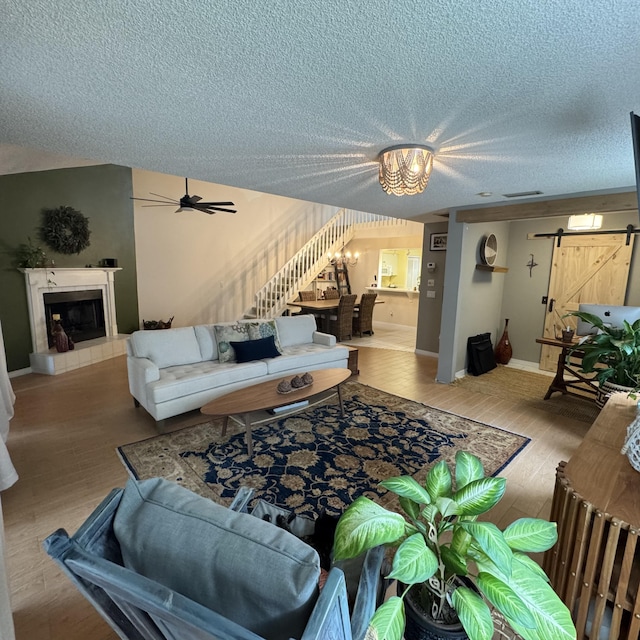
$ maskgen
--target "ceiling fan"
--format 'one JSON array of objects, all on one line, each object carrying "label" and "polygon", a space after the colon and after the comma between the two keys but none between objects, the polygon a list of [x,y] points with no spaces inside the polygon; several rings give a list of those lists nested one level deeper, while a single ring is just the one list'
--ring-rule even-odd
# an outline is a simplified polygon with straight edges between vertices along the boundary
[{"label": "ceiling fan", "polygon": [[196,195],[190,196],[188,192],[188,179],[185,177],[185,195],[179,201],[156,193],[150,194],[162,199],[161,200],[132,197],[131,199],[155,203],[141,206],[148,206],[146,207],[157,206],[172,206],[179,205],[175,213],[191,210],[197,210],[211,215],[219,212],[236,213],[235,209],[225,208],[231,206],[235,206],[233,202],[201,202],[202,198]]}]

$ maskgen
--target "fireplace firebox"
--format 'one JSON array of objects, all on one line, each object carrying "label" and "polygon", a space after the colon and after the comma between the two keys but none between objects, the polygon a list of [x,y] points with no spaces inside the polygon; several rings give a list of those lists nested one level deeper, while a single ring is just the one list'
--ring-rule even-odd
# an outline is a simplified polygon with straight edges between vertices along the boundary
[{"label": "fireplace firebox", "polygon": [[52,329],[54,325],[54,316],[59,319],[66,333],[75,343],[106,336],[105,316],[102,293],[101,289],[43,293],[49,347],[54,346],[54,339],[52,333]]}]

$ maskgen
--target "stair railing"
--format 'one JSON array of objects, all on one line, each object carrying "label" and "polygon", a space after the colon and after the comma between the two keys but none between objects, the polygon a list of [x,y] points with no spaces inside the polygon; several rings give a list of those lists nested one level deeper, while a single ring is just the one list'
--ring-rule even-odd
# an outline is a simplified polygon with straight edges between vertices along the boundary
[{"label": "stair railing", "polygon": [[375,228],[385,226],[406,226],[406,220],[392,218],[346,209],[342,209],[317,232],[255,295],[255,316],[259,318],[271,318],[282,314],[287,307],[287,303],[292,302],[297,297],[299,290],[305,289],[330,262],[329,254],[339,250],[353,238],[356,228]]}]

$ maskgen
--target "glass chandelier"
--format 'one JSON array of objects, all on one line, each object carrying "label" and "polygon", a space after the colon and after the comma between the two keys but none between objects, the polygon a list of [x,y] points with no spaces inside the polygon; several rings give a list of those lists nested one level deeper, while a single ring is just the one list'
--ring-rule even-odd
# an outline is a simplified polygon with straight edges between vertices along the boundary
[{"label": "glass chandelier", "polygon": [[434,154],[432,149],[423,145],[398,145],[382,150],[379,155],[379,180],[384,192],[398,196],[420,194],[426,189],[432,169]]}]

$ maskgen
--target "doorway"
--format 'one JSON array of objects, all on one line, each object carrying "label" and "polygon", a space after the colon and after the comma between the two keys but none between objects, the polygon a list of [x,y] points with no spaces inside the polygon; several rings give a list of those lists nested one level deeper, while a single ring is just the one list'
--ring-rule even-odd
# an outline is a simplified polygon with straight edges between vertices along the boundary
[{"label": "doorway", "polygon": [[[562,237],[560,246],[554,245],[548,293],[548,300],[543,332],[544,338],[555,338],[563,326],[571,326],[575,330],[578,319],[571,317],[563,317],[568,313],[577,311],[580,303],[593,303],[617,305],[624,305],[634,238],[632,235],[628,244],[626,232],[621,234],[601,235],[581,235]],[[543,345],[541,353],[540,370],[555,371],[557,365],[558,351],[556,347]]]}]

